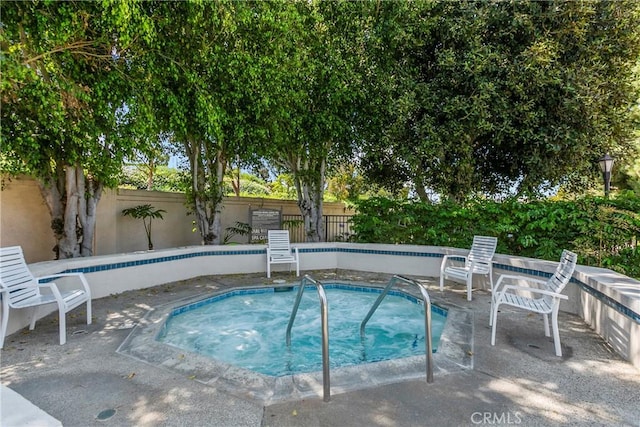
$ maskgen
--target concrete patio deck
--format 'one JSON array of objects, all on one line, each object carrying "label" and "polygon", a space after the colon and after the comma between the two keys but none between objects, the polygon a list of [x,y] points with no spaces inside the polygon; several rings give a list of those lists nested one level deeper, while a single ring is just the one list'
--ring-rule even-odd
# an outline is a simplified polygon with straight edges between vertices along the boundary
[{"label": "concrete patio deck", "polygon": [[[618,356],[577,316],[560,313],[560,324],[564,357],[554,357],[552,339],[544,337],[541,319],[524,312],[502,311],[498,321],[497,346],[490,346],[489,295],[486,291],[475,291],[473,301],[466,302],[464,286],[448,286],[441,294],[434,280],[427,286],[433,298],[473,313],[473,367],[445,374],[436,372],[432,385],[423,380],[412,380],[333,395],[327,404],[318,397],[265,405],[248,397],[217,389],[214,383],[206,385],[194,378],[117,353],[117,349],[150,309],[178,299],[248,284],[267,283],[262,274],[202,277],[93,300],[94,323],[86,326],[80,308],[70,314],[67,321],[68,342],[63,346],[57,345],[57,313],[39,321],[34,331],[23,330],[8,337],[0,358],[0,378],[3,385],[18,393],[65,426],[437,426],[484,425],[585,425],[640,426],[640,372]],[[338,277],[364,281],[388,280],[389,276],[339,270]],[[0,425],[10,427],[17,408],[3,404]],[[289,274],[275,273],[272,279],[295,280]],[[332,272],[321,271],[311,273],[321,280]]]}]

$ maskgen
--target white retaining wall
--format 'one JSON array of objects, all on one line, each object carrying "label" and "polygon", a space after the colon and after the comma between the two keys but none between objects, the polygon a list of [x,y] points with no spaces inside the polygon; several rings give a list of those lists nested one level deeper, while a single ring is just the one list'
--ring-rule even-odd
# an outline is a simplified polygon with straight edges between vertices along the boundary
[{"label": "white retaining wall", "polygon": [[[265,245],[235,245],[231,246],[197,246],[37,263],[29,266],[37,276],[67,271],[83,271],[88,279],[94,299],[134,289],[145,288],[204,275],[255,273],[264,272],[267,284]],[[561,310],[579,315],[623,357],[640,369],[640,282],[606,269],[578,266],[571,282],[565,291],[570,300],[561,304]],[[308,243],[296,245],[300,248],[300,271],[310,270],[339,269],[432,277],[438,277],[443,254],[466,254],[465,250],[427,246],[341,243]],[[494,281],[502,274],[529,274],[541,278],[552,273],[557,265],[553,262],[497,254],[494,259]],[[10,315],[8,334],[13,333],[28,325],[28,310],[14,311]],[[479,277],[475,286],[489,287],[487,278]],[[273,265],[273,271],[289,269],[287,265]],[[47,312],[41,311],[40,316],[48,315],[53,309]]]}]

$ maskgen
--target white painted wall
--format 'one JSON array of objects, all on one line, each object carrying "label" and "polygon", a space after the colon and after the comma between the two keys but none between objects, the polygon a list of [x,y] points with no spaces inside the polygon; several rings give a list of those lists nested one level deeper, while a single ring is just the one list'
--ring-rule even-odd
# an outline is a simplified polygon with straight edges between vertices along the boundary
[{"label": "white painted wall", "polygon": [[[606,269],[578,266],[573,277],[585,284],[590,292],[573,283],[564,290],[570,301],[562,303],[561,310],[579,315],[623,357],[640,368],[640,323],[591,294],[596,291],[636,313],[640,313],[640,282]],[[466,254],[465,250],[425,246],[339,243],[305,243],[296,245],[300,248],[300,264],[301,274],[309,270],[339,269],[432,277],[439,277],[441,256],[418,256],[422,254]],[[266,253],[199,256],[136,266],[86,273],[94,299],[134,289],[145,288],[204,275],[255,273],[265,273],[266,284]],[[29,265],[36,276],[52,274],[71,269],[92,267],[208,252],[219,253],[227,251],[264,251],[265,245],[235,245],[231,246],[198,246],[66,260],[43,262]],[[494,281],[501,274],[522,274],[517,272],[502,270],[501,265],[552,273],[557,266],[552,262],[497,254],[494,259]],[[19,310],[11,313],[8,328],[9,335],[28,325],[28,310]],[[276,271],[289,269],[287,265],[274,265]],[[486,279],[482,278],[478,284],[487,286]],[[43,311],[39,314],[43,316],[53,311],[53,307],[47,312]],[[320,249],[327,251],[307,252]]]}]

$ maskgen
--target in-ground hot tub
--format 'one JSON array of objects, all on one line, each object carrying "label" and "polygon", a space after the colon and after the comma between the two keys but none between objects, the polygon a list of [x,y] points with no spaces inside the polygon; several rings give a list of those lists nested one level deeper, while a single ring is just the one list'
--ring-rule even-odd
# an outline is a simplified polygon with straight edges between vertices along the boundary
[{"label": "in-ground hot tub", "polygon": [[[177,308],[171,312],[157,339],[161,342],[266,375],[279,376],[318,371],[322,369],[321,334],[321,321],[317,295],[309,291],[303,295],[291,333],[291,345],[286,345],[285,335],[298,287],[258,288],[231,291]],[[331,368],[357,365],[425,354],[424,305],[420,299],[401,291],[391,290],[367,324],[366,333],[361,337],[359,332],[360,324],[383,290],[378,288],[340,283],[323,283],[329,309],[329,359]],[[433,305],[431,311],[432,348],[436,351],[446,319],[446,309]]]},{"label": "in-ground hot tub", "polygon": [[[281,372],[275,375],[262,373],[231,363],[161,342],[156,338],[165,336],[167,320],[179,316],[179,312],[190,312],[197,306],[211,305],[211,299],[223,300],[239,295],[241,304],[253,305],[247,300],[248,296],[272,293],[291,299],[289,306],[281,309],[286,313],[287,320],[291,312],[296,292],[290,291],[296,283],[280,286],[244,286],[232,287],[206,296],[202,295],[152,309],[121,345],[118,352],[162,368],[173,370],[195,380],[232,394],[258,400],[265,404],[308,397],[321,397],[323,393],[323,381],[321,368],[305,367],[298,372]],[[331,366],[331,394],[374,387],[385,384],[410,380],[425,380],[424,315],[418,294],[408,291],[392,297],[418,310],[417,321],[420,325],[419,332],[397,332],[401,336],[406,333],[405,340],[416,354],[385,360],[376,360],[366,352],[367,343],[352,355],[366,363]],[[448,372],[458,372],[472,367],[472,330],[471,313],[466,310],[440,304],[435,310],[445,312],[447,319],[442,326],[437,352],[433,354],[434,364],[434,383],[438,382],[438,376]],[[311,340],[309,349],[315,347],[313,354],[320,358],[321,348],[319,340],[320,323],[307,328],[317,336],[304,338],[302,331],[307,323],[313,323],[297,317],[291,332],[291,345],[295,346],[297,340]],[[342,286],[359,288],[370,292],[374,301],[384,287],[380,282],[365,285],[336,279]],[[366,325],[365,341],[377,339],[368,336],[376,325],[377,313],[393,295],[388,295]],[[311,314],[318,319],[320,313],[317,295],[313,292],[306,292],[310,301]],[[335,311],[330,291],[327,291],[330,319]],[[277,331],[279,345],[285,345],[285,330]],[[356,340],[361,339],[357,328],[349,333]],[[239,334],[253,334],[249,328]],[[351,311],[355,310],[354,305],[346,302]],[[363,309],[365,313],[371,308],[368,303]],[[333,341],[330,325],[330,349]],[[356,322],[358,326],[362,319],[358,318]],[[392,289],[393,294],[400,293]]]}]

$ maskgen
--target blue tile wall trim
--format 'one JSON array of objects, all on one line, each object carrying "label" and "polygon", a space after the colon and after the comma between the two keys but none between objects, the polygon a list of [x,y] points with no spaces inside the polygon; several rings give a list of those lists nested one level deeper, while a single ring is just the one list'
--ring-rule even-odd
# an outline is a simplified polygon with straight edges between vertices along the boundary
[{"label": "blue tile wall trim", "polygon": [[[184,259],[207,256],[259,255],[266,255],[266,249],[254,249],[248,250],[201,251],[193,253],[117,263],[85,267],[65,270],[64,273],[75,272],[90,273],[137,266],[167,262]],[[421,257],[430,258],[442,258],[444,254],[427,252],[347,248],[335,247],[337,248],[300,248],[300,253],[328,253],[333,252],[351,254],[366,254]],[[599,291],[584,283],[574,278],[570,281],[577,285],[583,290],[600,300],[606,305],[616,310],[640,324],[640,314],[626,307]],[[547,278],[552,274],[534,269],[527,269],[504,264],[495,263],[493,267],[511,272]],[[455,259],[463,260],[463,258],[451,257]]]},{"label": "blue tile wall trim", "polygon": [[[75,272],[90,273],[115,269],[125,268],[143,265],[159,263],[191,258],[207,256],[251,255],[266,255],[266,249],[257,249],[253,250],[236,250],[214,251],[204,251],[186,254],[132,261],[77,268],[65,270],[64,272]],[[306,248],[298,250],[302,253],[322,253],[331,252],[350,253],[367,254],[405,256],[427,257],[434,258],[442,258],[443,254],[412,251],[394,251],[372,250],[345,248]]]}]

